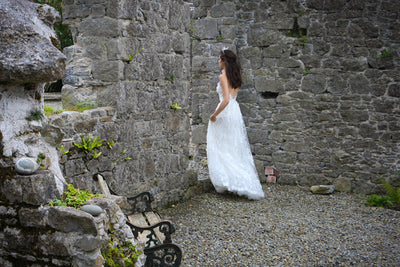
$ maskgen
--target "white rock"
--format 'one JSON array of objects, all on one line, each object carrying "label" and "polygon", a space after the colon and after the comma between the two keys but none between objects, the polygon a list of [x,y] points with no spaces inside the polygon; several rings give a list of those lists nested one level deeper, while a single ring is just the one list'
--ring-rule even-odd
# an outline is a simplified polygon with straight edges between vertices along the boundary
[{"label": "white rock", "polygon": [[335,188],[334,185],[316,185],[311,187],[310,189],[312,193],[317,194],[329,194],[333,193]]},{"label": "white rock", "polygon": [[39,166],[33,159],[29,158],[21,158],[16,162],[15,167],[15,169],[17,173],[27,175],[32,174],[36,172]]},{"label": "white rock", "polygon": [[97,216],[103,212],[102,208],[101,207],[97,205],[92,205],[93,204],[89,205],[85,205],[81,207],[81,210],[86,212],[94,216]]}]

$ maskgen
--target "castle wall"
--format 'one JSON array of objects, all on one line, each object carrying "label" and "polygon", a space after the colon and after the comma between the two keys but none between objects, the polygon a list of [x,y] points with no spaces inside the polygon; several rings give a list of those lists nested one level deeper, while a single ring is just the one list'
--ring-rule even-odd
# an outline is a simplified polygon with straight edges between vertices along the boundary
[{"label": "castle wall", "polygon": [[[399,170],[399,16],[399,3],[390,0],[372,1],[274,1],[219,1],[215,0],[189,1],[76,1],[65,1],[64,18],[73,30],[75,45],[64,50],[68,58],[67,74],[64,79],[63,100],[65,107],[82,101],[115,108],[115,117],[106,123],[90,124],[87,131],[117,144],[109,159],[113,164],[95,169],[104,173],[119,194],[129,195],[145,190],[153,190],[161,204],[181,199],[188,188],[196,183],[196,179],[207,179],[206,142],[206,130],[209,116],[218,103],[215,89],[218,79],[218,53],[225,46],[238,53],[243,67],[244,84],[238,96],[260,178],[264,181],[264,166],[273,166],[280,171],[279,182],[291,184],[334,184],[339,191],[368,193],[379,191],[380,178],[394,180]],[[77,177],[91,188],[92,170],[86,167]],[[75,140],[86,130],[82,129],[73,132]],[[176,103],[183,109],[174,110],[169,107]],[[72,158],[71,166],[80,166]]]},{"label": "castle wall", "polygon": [[[190,157],[188,147],[190,136],[190,73],[189,36],[190,8],[182,1],[138,1],[134,0],[118,1],[64,1],[63,17],[73,31],[74,45],[63,50],[67,56],[67,74],[63,81],[62,97],[64,107],[72,106],[81,102],[112,107],[116,113],[110,122],[81,123],[86,127],[72,127],[68,137],[78,141],[82,134],[90,133],[115,144],[109,154],[105,153],[98,159],[112,164],[102,164],[98,167],[89,169],[81,164],[83,158],[71,156],[64,167],[66,174],[71,166],[79,166],[69,172],[73,177],[66,175],[66,179],[78,180],[81,187],[92,188],[96,186],[92,181],[93,172],[102,172],[114,191],[122,195],[134,195],[145,190],[152,190],[159,202],[164,203],[180,200],[188,187],[197,181],[194,172],[188,171]],[[68,124],[70,118],[64,118],[60,124]],[[182,109],[172,109],[171,106],[176,103]]]},{"label": "castle wall", "polygon": [[200,157],[205,157],[205,134],[209,115],[216,105],[214,92],[217,81],[218,67],[217,63],[219,51],[225,46],[237,52],[241,60],[245,82],[238,96],[245,119],[252,148],[261,179],[264,166],[275,166],[280,172],[279,182],[293,184],[334,184],[340,191],[369,193],[378,190],[379,178],[394,179],[398,177],[399,170],[400,126],[399,48],[400,4],[396,1],[292,1],[193,1],[195,8],[192,14],[192,84],[193,130]]}]

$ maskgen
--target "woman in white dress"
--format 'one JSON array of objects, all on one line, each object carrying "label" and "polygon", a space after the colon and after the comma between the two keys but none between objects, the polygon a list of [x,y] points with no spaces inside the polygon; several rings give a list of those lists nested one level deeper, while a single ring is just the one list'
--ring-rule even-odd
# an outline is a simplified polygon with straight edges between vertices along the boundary
[{"label": "woman in white dress", "polygon": [[225,49],[220,52],[219,61],[219,65],[222,71],[219,77],[219,82],[217,88],[220,102],[215,111],[210,117],[207,135],[207,151],[208,165],[210,178],[217,192],[222,193],[227,191],[256,200],[264,198],[264,193],[262,189],[251,152],[246,130],[239,105],[236,100],[237,95],[242,82],[240,64],[235,54],[230,50]]}]

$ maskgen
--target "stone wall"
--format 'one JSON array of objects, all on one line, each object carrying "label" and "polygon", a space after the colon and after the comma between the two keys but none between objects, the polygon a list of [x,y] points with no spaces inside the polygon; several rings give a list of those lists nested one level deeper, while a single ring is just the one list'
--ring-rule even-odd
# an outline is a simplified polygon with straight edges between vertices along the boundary
[{"label": "stone wall", "polygon": [[[118,204],[123,203],[124,199],[106,198],[101,197],[92,199],[87,203],[96,204],[104,210],[99,216],[93,216],[86,212],[70,207],[56,207],[44,206],[38,207],[37,205],[46,203],[32,197],[32,191],[27,191],[23,199],[14,200],[11,206],[0,203],[1,228],[0,235],[0,266],[103,266],[104,259],[101,254],[101,248],[105,247],[109,241],[109,233],[115,230],[114,234],[119,233],[120,238],[135,243],[132,231],[126,224],[126,219]],[[143,261],[142,256],[138,265],[142,267]],[[35,178],[35,182],[47,182]],[[27,185],[25,189],[32,189]],[[41,197],[47,200],[49,198]]]},{"label": "stone wall", "polygon": [[262,178],[264,166],[275,166],[280,172],[279,182],[293,184],[334,184],[340,191],[369,193],[379,190],[379,178],[396,179],[400,170],[399,156],[400,152],[399,118],[400,108],[399,66],[400,42],[400,4],[395,0],[367,1],[327,1],[319,0],[297,1],[293,0],[283,1],[241,1],[195,0],[190,32],[192,36],[192,86],[193,138],[199,159],[206,157],[205,142],[208,117],[215,107],[217,96],[214,91],[218,80],[218,53],[225,46],[237,52],[241,60],[245,82],[238,97],[244,116],[257,167]]},{"label": "stone wall", "polygon": [[[60,128],[49,122],[43,114],[44,83],[62,78],[65,72],[65,56],[57,48],[57,38],[52,26],[61,16],[50,6],[37,4],[26,0],[0,0],[0,174],[0,266],[102,266],[104,260],[100,251],[109,241],[109,232],[114,228],[121,234],[119,238],[134,241],[132,231],[125,223],[126,219],[119,205],[126,207],[126,199],[117,197],[92,199],[90,203],[96,204],[102,208],[101,213],[93,216],[84,211],[69,207],[52,207],[47,204],[61,196],[65,188],[65,181],[59,163],[59,157],[57,149],[60,145],[63,137]],[[20,164],[22,158],[25,163],[30,162],[31,164]]]},{"label": "stone wall", "polygon": [[[107,158],[107,166],[102,165],[95,170],[104,174],[113,191],[123,195],[134,195],[147,189],[154,192],[158,203],[174,202],[182,198],[187,188],[197,180],[194,172],[188,171],[189,162],[190,116],[190,78],[189,34],[190,13],[189,6],[182,1],[143,1],[129,0],[110,1],[106,0],[92,1],[65,0],[63,12],[64,22],[69,24],[73,33],[74,45],[63,50],[67,56],[67,74],[64,79],[62,94],[64,107],[73,106],[81,101],[98,105],[112,107],[115,112],[111,121],[94,125],[89,123],[86,128],[77,128],[65,136],[76,140],[80,135],[89,133],[116,144],[109,154],[105,150],[99,160]],[[93,188],[92,177],[94,169],[80,172],[81,168],[76,168],[82,159],[71,158],[72,162],[66,165],[64,173],[88,188]],[[182,109],[170,109],[176,102]]]},{"label": "stone wall", "polygon": [[[215,89],[218,79],[218,53],[225,46],[238,53],[243,67],[244,84],[238,96],[260,178],[264,181],[264,166],[275,166],[280,172],[279,182],[304,185],[320,183],[334,184],[340,191],[370,193],[379,190],[380,178],[395,180],[399,171],[399,35],[399,5],[395,0],[367,1],[326,1],[320,0],[298,1],[294,0],[242,1],[197,0],[189,1],[87,1],[65,0],[64,21],[72,26],[75,46],[65,49],[68,64],[63,90],[63,105],[73,106],[82,101],[111,107],[116,111],[111,121],[75,131],[69,138],[77,139],[82,133],[90,133],[116,143],[116,149],[108,158],[115,166],[100,168],[116,192],[129,196],[144,190],[153,190],[161,204],[181,199],[187,188],[195,184],[196,179],[208,178],[206,160],[206,131],[209,116],[218,103]],[[94,188],[90,176],[93,171],[86,167],[90,171],[74,176],[89,188]],[[169,109],[175,103],[184,108],[178,110]]]}]

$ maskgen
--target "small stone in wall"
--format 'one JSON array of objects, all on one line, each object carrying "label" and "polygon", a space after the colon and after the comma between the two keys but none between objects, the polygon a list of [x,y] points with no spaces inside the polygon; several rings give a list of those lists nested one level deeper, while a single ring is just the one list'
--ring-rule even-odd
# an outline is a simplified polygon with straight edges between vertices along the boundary
[{"label": "small stone in wall", "polygon": [[310,189],[312,193],[317,194],[330,194],[334,192],[335,187],[332,185],[316,185],[311,187]]},{"label": "small stone in wall", "polygon": [[92,215],[92,216],[96,216],[100,215],[103,211],[102,208],[97,205],[85,205],[81,207],[81,210],[86,212]]},{"label": "small stone in wall", "polygon": [[15,169],[18,174],[29,175],[35,173],[39,167],[39,166],[33,159],[29,158],[21,158],[16,162],[15,167]]}]

